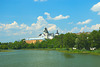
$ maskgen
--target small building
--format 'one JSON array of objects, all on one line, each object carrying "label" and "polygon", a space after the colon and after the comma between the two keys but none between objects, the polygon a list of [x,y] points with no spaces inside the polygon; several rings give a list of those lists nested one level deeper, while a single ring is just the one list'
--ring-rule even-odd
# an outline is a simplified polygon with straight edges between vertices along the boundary
[{"label": "small building", "polygon": [[90,50],[96,50],[96,47],[92,47],[94,48],[90,47]]},{"label": "small building", "polygon": [[84,34],[90,34],[92,32],[86,32],[82,31],[84,32],[74,33],[78,35],[79,35],[83,33]]},{"label": "small building", "polygon": [[75,50],[78,49],[74,47],[71,49]]},{"label": "small building", "polygon": [[36,43],[37,41],[41,42],[45,39],[43,38],[28,38],[24,41],[26,41],[26,43],[31,44],[32,43]]}]

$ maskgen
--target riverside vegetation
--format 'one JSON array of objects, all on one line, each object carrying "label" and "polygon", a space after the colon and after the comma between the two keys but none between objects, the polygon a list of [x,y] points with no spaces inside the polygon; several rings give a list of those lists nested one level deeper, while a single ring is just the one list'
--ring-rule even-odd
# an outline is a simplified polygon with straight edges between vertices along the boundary
[{"label": "riverside vegetation", "polygon": [[[25,42],[25,39],[23,39],[20,41],[11,42],[7,43],[1,43],[0,41],[0,49],[38,49],[42,48],[43,49],[45,48],[57,50],[62,52],[73,53],[88,53],[93,54],[100,55],[100,30],[96,31],[98,30],[93,30],[90,34],[84,33],[79,34],[81,35],[74,34],[76,33],[72,33],[60,34],[59,36],[55,36],[54,38],[50,40],[51,39],[47,39],[41,42],[41,44],[38,40],[34,45],[33,43],[29,44]],[[90,51],[90,47],[96,47],[96,50],[92,51]],[[74,47],[78,49],[75,50],[71,49]],[[1,53],[3,51],[1,50],[0,50]]]}]

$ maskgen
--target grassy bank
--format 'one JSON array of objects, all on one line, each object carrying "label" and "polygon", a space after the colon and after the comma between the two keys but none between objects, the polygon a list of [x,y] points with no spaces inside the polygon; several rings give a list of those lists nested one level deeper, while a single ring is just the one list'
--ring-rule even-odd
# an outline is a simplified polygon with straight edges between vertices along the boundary
[{"label": "grassy bank", "polygon": [[61,49],[57,50],[57,51],[67,53],[71,53],[84,54],[89,54],[96,55],[100,55],[100,50],[88,51],[90,50],[77,50],[79,49],[75,50],[59,50]]},{"label": "grassy bank", "polygon": [[86,50],[82,49],[84,50],[77,50],[79,49],[75,50],[71,50],[73,49],[66,50],[66,48],[38,48],[34,49],[20,49],[23,50],[55,50],[61,52],[67,53],[71,53],[84,54],[89,54],[96,55],[100,55],[100,50],[96,50],[92,51]]},{"label": "grassy bank", "polygon": [[13,50],[0,50],[0,52],[13,52]]},{"label": "grassy bank", "polygon": [[27,49],[20,49],[23,50],[56,50],[56,48],[37,48],[29,49],[25,48]]},{"label": "grassy bank", "polygon": [[[22,50],[49,50],[47,51],[51,50],[49,51],[54,50],[61,52],[67,53],[71,53],[84,54],[89,54],[96,55],[100,55],[100,50],[96,50],[92,51],[86,50],[82,49],[84,50],[77,50],[79,49],[74,50],[70,49],[68,50],[65,48],[37,48],[33,49],[19,49]],[[9,50],[0,50],[0,52],[12,52],[14,50],[11,49],[7,49]]]}]

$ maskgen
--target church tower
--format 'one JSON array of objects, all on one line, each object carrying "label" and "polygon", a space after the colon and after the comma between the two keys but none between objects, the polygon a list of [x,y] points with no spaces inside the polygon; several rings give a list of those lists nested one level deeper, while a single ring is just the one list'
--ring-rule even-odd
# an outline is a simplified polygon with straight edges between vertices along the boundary
[{"label": "church tower", "polygon": [[57,29],[57,33],[56,31],[55,36],[58,36],[59,34]]},{"label": "church tower", "polygon": [[48,37],[49,32],[48,32],[47,28],[44,28],[43,33],[44,35],[45,36],[43,37],[47,39]]}]

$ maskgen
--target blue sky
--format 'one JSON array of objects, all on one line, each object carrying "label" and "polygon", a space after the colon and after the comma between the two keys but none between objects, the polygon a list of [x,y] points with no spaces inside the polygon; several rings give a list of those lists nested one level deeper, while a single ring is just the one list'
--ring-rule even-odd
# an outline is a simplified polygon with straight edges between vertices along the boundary
[{"label": "blue sky", "polygon": [[16,40],[19,40],[23,38],[32,37],[38,37],[39,34],[42,33],[44,27],[47,27],[50,32],[55,33],[58,29],[60,33],[64,33],[71,32],[76,33],[85,31],[86,32],[91,32],[93,30],[98,30],[100,26],[100,0],[0,0],[0,42],[7,42],[11,41],[12,42]]}]

